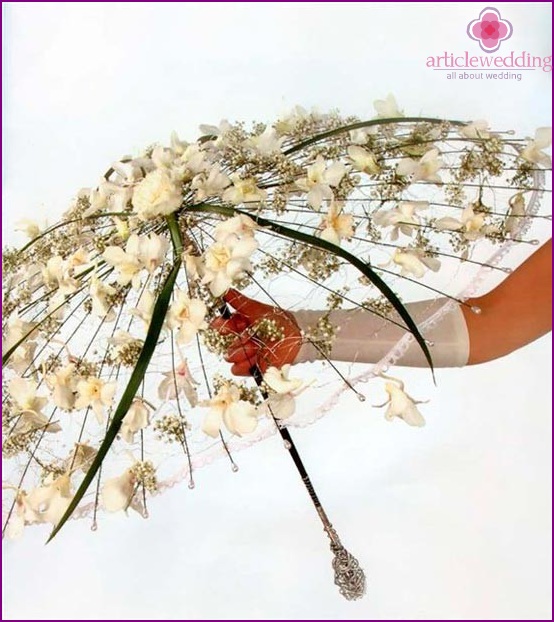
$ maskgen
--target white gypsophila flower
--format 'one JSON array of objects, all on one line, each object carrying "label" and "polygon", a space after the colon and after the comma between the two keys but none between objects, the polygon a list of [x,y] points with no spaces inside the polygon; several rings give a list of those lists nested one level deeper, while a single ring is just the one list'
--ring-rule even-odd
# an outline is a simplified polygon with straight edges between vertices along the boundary
[{"label": "white gypsophila flower", "polygon": [[75,374],[76,366],[72,363],[68,363],[67,365],[58,367],[55,371],[45,377],[47,386],[52,390],[52,401],[58,407],[64,410],[71,410],[74,408],[76,397],[77,384],[79,377]]},{"label": "white gypsophila flower", "polygon": [[115,268],[116,272],[116,280],[121,285],[126,285],[131,283],[134,288],[138,288],[141,282],[140,273],[143,267],[143,264],[140,258],[140,237],[134,233],[128,239],[125,246],[125,250],[118,246],[108,246],[104,251],[102,256],[107,263]]},{"label": "white gypsophila flower", "polygon": [[104,419],[104,409],[111,406],[116,389],[116,382],[106,382],[99,378],[91,376],[86,379],[79,380],[77,384],[77,389],[78,395],[75,404],[76,409],[91,407],[96,416],[99,423],[103,423]]},{"label": "white gypsophila flower", "polygon": [[143,180],[134,187],[132,199],[133,208],[141,220],[147,220],[161,216],[166,216],[174,212],[180,207],[182,200],[182,192],[179,185],[172,177],[170,173],[166,170],[158,168],[146,175]]},{"label": "white gypsophila flower", "polygon": [[327,166],[323,157],[318,155],[315,162],[306,168],[306,177],[301,178],[296,181],[297,187],[307,193],[307,199],[309,206],[318,211],[324,201],[331,201],[334,197],[332,187],[338,186],[347,171],[345,165],[341,162],[332,162]]},{"label": "white gypsophila flower", "polygon": [[373,220],[376,225],[383,227],[392,227],[392,231],[390,237],[393,241],[398,239],[400,232],[408,236],[412,236],[420,221],[417,215],[419,211],[427,209],[429,205],[428,201],[401,201],[397,207],[389,210],[379,210],[373,215]]},{"label": "white gypsophila flower", "polygon": [[552,127],[541,127],[536,130],[534,140],[530,140],[521,152],[520,157],[530,162],[538,164],[546,168],[551,168],[552,164],[551,157],[543,151],[552,145]]},{"label": "white gypsophila flower", "polygon": [[486,139],[490,137],[489,127],[489,123],[485,120],[476,120],[462,127],[458,128],[459,134],[466,138],[473,139]]},{"label": "white gypsophila flower", "polygon": [[232,183],[227,174],[221,171],[219,164],[213,164],[210,168],[206,176],[206,172],[199,173],[192,179],[191,188],[196,190],[196,201],[202,201],[211,197],[221,197],[224,190]]},{"label": "white gypsophila flower", "polygon": [[403,276],[408,276],[412,275],[417,278],[423,277],[428,268],[436,273],[440,268],[440,261],[436,258],[427,256],[421,251],[414,249],[405,249],[397,248],[392,258],[392,262],[401,268],[400,274]]},{"label": "white gypsophila flower", "polygon": [[119,433],[122,439],[128,443],[133,443],[135,434],[148,426],[150,422],[150,410],[146,403],[141,398],[135,398],[124,417],[121,426]]},{"label": "white gypsophila flower", "polygon": [[354,169],[369,175],[377,175],[381,170],[374,154],[360,146],[353,145],[348,147],[347,152]]},{"label": "white gypsophila flower", "polygon": [[412,176],[412,182],[425,181],[439,184],[443,182],[437,172],[444,164],[440,158],[438,149],[434,148],[425,153],[418,161],[411,158],[402,159],[398,164],[396,168],[396,173],[401,176]]},{"label": "white gypsophila flower", "polygon": [[186,361],[183,361],[180,365],[169,371],[163,374],[164,378],[158,386],[158,397],[163,400],[171,400],[176,399],[182,392],[192,408],[198,404],[198,399],[196,386],[198,383],[192,376]]},{"label": "white gypsophila flower", "polygon": [[383,100],[374,100],[374,107],[377,113],[377,118],[393,118],[404,117],[404,113],[399,108],[395,98],[391,93]]},{"label": "white gypsophila flower", "polygon": [[354,220],[352,215],[343,213],[343,209],[342,204],[333,200],[329,205],[327,213],[323,215],[323,219],[320,227],[321,231],[319,235],[321,238],[335,245],[340,246],[342,240],[351,238],[354,233]]},{"label": "white gypsophila flower", "polygon": [[235,280],[251,269],[250,257],[258,247],[257,241],[251,236],[244,236],[240,239],[229,235],[224,242],[216,242],[204,252],[204,275],[201,282],[208,285],[211,292],[214,296],[221,296],[226,292]]},{"label": "white gypsophila flower", "polygon": [[203,422],[202,429],[207,435],[214,438],[218,436],[223,424],[230,433],[238,436],[242,436],[253,432],[257,426],[257,416],[256,407],[249,402],[240,399],[240,390],[236,385],[229,383],[224,383],[217,393],[209,400],[200,403],[201,406],[208,406],[210,409]]},{"label": "white gypsophila flower", "polygon": [[408,425],[416,427],[421,427],[425,425],[425,421],[416,405],[425,402],[416,401],[405,392],[404,388],[404,384],[401,380],[382,375],[387,381],[384,388],[388,395],[387,401],[378,407],[388,406],[385,414],[385,418],[390,421],[397,417],[403,419]]},{"label": "white gypsophila flower", "polygon": [[175,292],[174,299],[169,308],[167,316],[167,325],[170,330],[178,329],[177,342],[184,344],[189,343],[195,336],[199,330],[207,328],[207,324],[205,321],[207,310],[205,303],[199,299],[192,299],[183,291],[178,288]]},{"label": "white gypsophila flower", "polygon": [[222,195],[222,200],[227,201],[235,205],[244,204],[257,204],[264,201],[267,197],[267,192],[257,186],[256,179],[252,177],[242,179],[238,174],[234,174],[229,177],[233,185],[225,190]]}]

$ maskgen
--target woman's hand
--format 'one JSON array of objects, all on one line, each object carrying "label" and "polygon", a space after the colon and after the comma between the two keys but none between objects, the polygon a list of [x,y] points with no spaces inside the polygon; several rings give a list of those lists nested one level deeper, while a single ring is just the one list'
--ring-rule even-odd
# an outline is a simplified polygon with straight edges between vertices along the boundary
[{"label": "woman's hand", "polygon": [[[253,367],[258,367],[263,374],[270,365],[279,368],[288,363],[293,363],[297,356],[302,343],[301,331],[292,313],[267,304],[261,303],[245,296],[236,290],[230,289],[224,296],[225,302],[235,310],[229,319],[217,318],[211,322],[211,327],[223,335],[236,335],[236,339],[230,344],[225,357],[226,361],[232,363],[231,372],[238,376],[250,376]],[[272,338],[267,334],[267,330],[255,330],[261,320],[270,320],[280,333],[279,338]]]}]

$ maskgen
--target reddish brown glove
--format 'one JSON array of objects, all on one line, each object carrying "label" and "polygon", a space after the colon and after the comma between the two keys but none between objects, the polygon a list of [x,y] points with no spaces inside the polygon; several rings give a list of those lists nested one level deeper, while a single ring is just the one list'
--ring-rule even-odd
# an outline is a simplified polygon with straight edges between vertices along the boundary
[{"label": "reddish brown glove", "polygon": [[[238,337],[230,344],[225,357],[226,361],[232,363],[231,371],[234,375],[241,376],[251,375],[250,371],[255,365],[264,373],[270,365],[279,368],[288,363],[293,363],[297,356],[302,343],[301,333],[292,313],[287,312],[276,307],[256,301],[245,296],[236,290],[230,289],[224,296],[224,300],[235,310],[229,319],[217,318],[211,322],[211,327],[224,335],[234,334]],[[283,331],[283,338],[276,341],[269,341],[252,330],[261,319],[270,319]]]}]

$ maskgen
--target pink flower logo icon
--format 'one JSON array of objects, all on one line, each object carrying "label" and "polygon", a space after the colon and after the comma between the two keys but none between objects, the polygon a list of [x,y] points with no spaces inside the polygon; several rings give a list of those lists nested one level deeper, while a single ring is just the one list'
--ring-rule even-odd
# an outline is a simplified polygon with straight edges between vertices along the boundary
[{"label": "pink flower logo icon", "polygon": [[484,52],[491,53],[498,50],[502,41],[506,40],[511,37],[513,30],[512,24],[508,20],[502,19],[498,10],[491,7],[487,7],[481,11],[478,19],[472,21],[468,24],[467,31],[469,37],[474,40],[479,42],[480,47]]}]

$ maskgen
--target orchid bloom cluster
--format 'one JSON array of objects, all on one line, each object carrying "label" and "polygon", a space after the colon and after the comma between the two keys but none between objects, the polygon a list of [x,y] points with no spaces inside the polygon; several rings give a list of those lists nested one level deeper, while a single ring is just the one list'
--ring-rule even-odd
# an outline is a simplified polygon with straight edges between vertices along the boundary
[{"label": "orchid bloom cluster", "polygon": [[[316,393],[309,370],[271,367],[265,370],[261,391],[252,380],[240,382],[231,376],[223,355],[238,335],[219,335],[210,324],[228,310],[222,296],[233,286],[279,307],[282,291],[322,309],[321,321],[304,337],[326,353],[338,329],[328,321],[328,311],[341,306],[361,308],[397,322],[391,299],[368,275],[372,270],[399,292],[404,282],[426,284],[457,265],[482,266],[494,248],[523,240],[524,226],[533,216],[529,208],[544,170],[550,168],[550,130],[541,127],[533,138],[517,139],[511,133],[495,131],[482,119],[469,123],[405,117],[392,96],[375,102],[376,116],[369,121],[297,108],[271,125],[221,122],[218,126],[201,126],[202,137],[190,143],[173,134],[168,146],[157,145],[114,162],[95,187],[79,191],[60,222],[48,227],[27,219],[18,227],[29,239],[22,247],[4,250],[4,317],[3,454],[9,475],[3,486],[7,503],[3,533],[18,536],[26,524],[60,522],[88,470],[103,459],[75,514],[96,516],[99,506],[108,511],[135,510],[146,515],[147,496],[159,492],[177,471],[192,480],[193,470],[218,452],[229,457],[234,450],[302,417],[299,399]],[[424,420],[401,380],[386,378],[387,419],[399,418],[416,427]],[[353,267],[352,256],[368,268],[363,275]],[[279,326],[270,328],[275,341]]]}]

